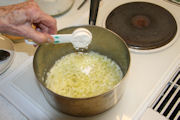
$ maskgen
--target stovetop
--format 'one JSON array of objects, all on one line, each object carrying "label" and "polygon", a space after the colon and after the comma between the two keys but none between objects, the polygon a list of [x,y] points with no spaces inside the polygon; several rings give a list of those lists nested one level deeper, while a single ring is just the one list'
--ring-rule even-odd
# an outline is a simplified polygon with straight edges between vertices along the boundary
[{"label": "stovetop", "polygon": [[[140,119],[142,114],[145,112],[148,107],[150,107],[153,101],[160,91],[168,81],[171,76],[176,70],[180,65],[180,33],[179,29],[180,25],[180,14],[176,11],[180,11],[180,7],[176,5],[170,3],[163,0],[149,0],[148,2],[154,3],[164,7],[170,11],[175,18],[178,26],[178,30],[173,42],[166,46],[156,49],[150,51],[138,51],[130,50],[131,60],[130,68],[128,73],[126,79],[125,91],[121,99],[118,104],[111,109],[101,114],[95,116],[83,118],[74,117],[59,113],[50,106],[45,99],[36,81],[33,71],[32,64],[33,56],[28,56],[23,54],[19,52],[16,52],[16,56],[13,64],[11,68],[7,71],[8,75],[6,73],[0,76],[0,98],[8,102],[17,112],[17,114],[20,114],[20,118],[25,119],[37,120],[42,119],[44,120],[49,119],[74,120],[78,119],[89,120],[129,120]],[[88,24],[89,8],[89,0],[78,12],[77,8],[82,0],[76,0],[76,1],[72,9],[64,15],[56,18],[58,25],[58,29],[61,29],[65,27],[77,25]],[[135,1],[133,0],[114,0],[110,5],[109,0],[101,0],[97,21],[98,26],[104,26],[104,22],[108,14],[115,7],[125,3]],[[22,59],[24,55],[25,59]],[[19,62],[19,66],[17,65]]]},{"label": "stovetop", "polygon": [[173,44],[175,44],[173,43],[177,40],[177,36],[179,33],[179,22],[178,24],[179,19],[179,15],[177,11],[180,7],[180,6],[177,5],[172,3],[167,0],[158,0],[160,1],[154,0],[147,0],[149,1],[141,0],[125,0],[127,1],[123,0],[116,0],[110,3],[112,4],[110,6],[108,1],[107,3],[107,0],[102,0],[101,3],[101,4],[98,14],[96,25],[105,27],[106,20],[108,16],[111,12],[112,11],[120,5],[121,5],[132,2],[147,2],[152,3],[166,9],[168,11],[172,14],[175,19],[176,20],[178,29],[174,39],[168,44],[165,45],[161,47],[156,49],[146,50],[141,50],[131,49],[131,48],[129,49],[133,52],[136,52],[141,53],[139,52],[146,53],[144,52],[148,53],[160,51],[167,48]]}]

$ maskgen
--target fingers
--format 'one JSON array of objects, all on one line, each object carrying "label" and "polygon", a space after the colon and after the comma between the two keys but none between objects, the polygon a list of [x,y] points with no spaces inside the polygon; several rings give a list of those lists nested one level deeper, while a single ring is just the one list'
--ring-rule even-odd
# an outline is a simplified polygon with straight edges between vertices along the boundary
[{"label": "fingers", "polygon": [[31,22],[31,24],[34,24],[42,30],[40,31],[50,34],[55,34],[57,33],[57,29],[56,20],[52,17],[42,11],[39,7],[37,3],[33,2],[33,0],[29,0],[29,2],[32,4],[28,4],[31,6],[28,9],[26,16],[27,14],[27,21]]},{"label": "fingers", "polygon": [[30,39],[31,39],[35,42],[39,44],[49,42],[54,42],[53,37],[46,33],[44,33],[37,31],[33,29],[31,29],[30,31],[29,29],[28,36],[26,36]]},{"label": "fingers", "polygon": [[50,34],[56,34],[57,33],[57,29],[56,20],[50,16],[45,14],[41,14],[41,16],[39,18],[39,26],[41,29],[43,31]]},{"label": "fingers", "polygon": [[50,33],[48,32],[49,30],[47,29],[49,28],[42,24],[35,24],[36,28],[37,31],[45,33]]},{"label": "fingers", "polygon": [[28,19],[31,19],[31,24],[35,25],[36,29],[37,30],[31,29],[31,32],[27,33],[30,35],[28,35],[30,39],[31,39],[37,43],[53,42],[54,41],[52,37],[53,36],[49,36],[52,34],[56,34],[57,33],[57,29],[56,20],[52,17],[43,12],[39,9],[36,9],[36,11],[32,10],[28,17],[31,17]]}]

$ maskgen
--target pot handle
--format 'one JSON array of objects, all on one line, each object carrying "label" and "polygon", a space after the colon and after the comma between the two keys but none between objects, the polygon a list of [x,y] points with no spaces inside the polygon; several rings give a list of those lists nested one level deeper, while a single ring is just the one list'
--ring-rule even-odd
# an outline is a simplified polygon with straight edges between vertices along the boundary
[{"label": "pot handle", "polygon": [[91,0],[90,9],[89,22],[90,25],[95,25],[96,24],[96,20],[99,6],[100,0]]}]

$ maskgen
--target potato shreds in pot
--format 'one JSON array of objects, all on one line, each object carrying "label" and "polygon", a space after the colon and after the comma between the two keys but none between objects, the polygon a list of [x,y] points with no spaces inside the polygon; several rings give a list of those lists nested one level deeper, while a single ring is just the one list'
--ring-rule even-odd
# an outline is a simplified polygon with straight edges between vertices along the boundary
[{"label": "potato shreds in pot", "polygon": [[105,56],[98,53],[92,52],[88,52],[90,53],[72,53],[67,55],[56,61],[54,65],[50,70],[47,75],[46,85],[49,89],[58,94],[64,96],[76,98],[82,98],[95,96],[103,93],[106,92],[111,89],[122,79],[123,75],[121,70],[119,66],[113,61]]}]

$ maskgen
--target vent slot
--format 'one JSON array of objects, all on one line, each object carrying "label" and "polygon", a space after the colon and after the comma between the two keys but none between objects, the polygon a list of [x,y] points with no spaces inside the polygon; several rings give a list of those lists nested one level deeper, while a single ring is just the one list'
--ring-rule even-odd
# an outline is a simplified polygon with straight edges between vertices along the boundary
[{"label": "vent slot", "polygon": [[171,120],[180,120],[180,67],[175,74],[174,74],[172,78],[168,83],[160,94],[160,95],[153,104],[152,107],[152,109],[158,112],[162,115]]}]

